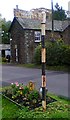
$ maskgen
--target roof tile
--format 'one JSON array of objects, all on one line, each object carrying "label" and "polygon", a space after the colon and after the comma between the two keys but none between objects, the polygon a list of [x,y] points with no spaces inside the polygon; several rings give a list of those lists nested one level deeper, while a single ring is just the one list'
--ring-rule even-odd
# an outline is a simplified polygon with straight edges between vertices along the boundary
[{"label": "roof tile", "polygon": [[[20,25],[25,29],[41,29],[41,22],[42,21],[33,19],[21,18],[16,18]],[[64,21],[60,21],[54,20],[54,31],[63,31],[68,27],[66,26],[70,25],[70,21],[69,23],[68,20]],[[48,30],[52,30],[52,21],[46,21],[46,24],[45,29]]]}]

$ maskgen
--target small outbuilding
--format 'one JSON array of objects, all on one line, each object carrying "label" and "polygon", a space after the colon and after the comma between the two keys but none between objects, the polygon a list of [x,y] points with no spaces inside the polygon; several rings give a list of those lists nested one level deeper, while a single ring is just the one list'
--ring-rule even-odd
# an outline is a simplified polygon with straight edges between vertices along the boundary
[{"label": "small outbuilding", "polygon": [[11,55],[10,50],[10,44],[0,44],[0,57],[6,57],[7,55]]}]

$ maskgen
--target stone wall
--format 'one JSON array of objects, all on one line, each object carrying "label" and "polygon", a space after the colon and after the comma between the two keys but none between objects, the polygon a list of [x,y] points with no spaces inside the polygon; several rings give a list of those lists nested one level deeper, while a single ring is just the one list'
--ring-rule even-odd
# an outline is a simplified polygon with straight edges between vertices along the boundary
[{"label": "stone wall", "polygon": [[[56,30],[54,33],[53,31],[53,36],[54,40],[60,39],[61,37],[61,35],[62,33],[58,31],[58,33]],[[52,36],[52,31],[46,31],[46,40],[51,40]]]},{"label": "stone wall", "polygon": [[[12,58],[12,62],[16,62],[16,45],[17,47],[17,51],[18,53],[17,52],[18,56],[18,60],[21,64],[21,61],[25,62],[25,55],[23,50],[24,48],[25,39],[24,38],[24,32],[22,28],[18,23],[16,20],[13,26],[12,25],[11,34],[11,39],[12,37],[11,46],[11,50]],[[22,57],[22,51],[24,55],[24,60]]]},{"label": "stone wall", "polygon": [[70,26],[68,27],[64,30],[62,34],[63,38],[63,39],[65,43],[70,45]]},{"label": "stone wall", "polygon": [[34,31],[32,30],[26,30],[24,31],[25,45],[25,60],[26,58],[25,62],[29,63],[33,62],[34,50],[35,46],[34,48]]},{"label": "stone wall", "polygon": [[12,26],[11,34],[12,42],[11,40],[11,45],[12,51],[11,49],[12,55],[12,62],[16,62],[16,56],[15,58],[16,54],[16,50],[15,45],[17,45],[18,57],[18,62],[21,63],[32,63],[33,61],[34,51],[35,47],[34,40],[34,31],[32,30],[23,30],[22,28],[18,23],[17,21],[14,25],[15,26]]},{"label": "stone wall", "polygon": [[[57,31],[59,32],[55,31],[53,34],[55,40],[56,40],[61,38],[64,42],[65,44],[69,44],[70,46],[70,32],[69,34],[70,30],[70,26],[66,28],[63,32],[62,32]],[[51,36],[52,32],[50,31],[46,31],[46,39],[49,40],[50,40],[52,35]]]}]

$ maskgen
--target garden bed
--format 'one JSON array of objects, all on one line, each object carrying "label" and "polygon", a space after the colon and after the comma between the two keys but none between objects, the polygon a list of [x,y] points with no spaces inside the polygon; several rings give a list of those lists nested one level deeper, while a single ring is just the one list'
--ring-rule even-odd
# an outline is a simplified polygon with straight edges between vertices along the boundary
[{"label": "garden bed", "polygon": [[[22,108],[24,106],[28,108],[30,110],[32,110],[38,107],[42,106],[42,102],[41,93],[35,89],[29,90],[31,89],[27,86],[25,86],[21,84],[16,83],[18,84],[14,83],[16,84],[12,84],[9,88],[7,88],[2,91],[2,95],[6,98],[9,99],[9,100]],[[49,96],[46,96],[46,103],[48,104],[53,102],[56,101],[56,100]]]},{"label": "garden bed", "polygon": [[[42,100],[38,99],[38,103],[33,102],[35,103],[32,102],[30,105],[30,101],[25,98],[20,97],[20,96],[13,100],[12,97],[7,96],[3,94],[2,93],[3,97],[4,97],[18,106],[22,108],[23,108],[24,105],[26,107],[30,110],[34,109],[41,106],[42,106]],[[49,96],[47,96],[46,98],[46,102],[47,104],[57,101],[55,99]]]}]

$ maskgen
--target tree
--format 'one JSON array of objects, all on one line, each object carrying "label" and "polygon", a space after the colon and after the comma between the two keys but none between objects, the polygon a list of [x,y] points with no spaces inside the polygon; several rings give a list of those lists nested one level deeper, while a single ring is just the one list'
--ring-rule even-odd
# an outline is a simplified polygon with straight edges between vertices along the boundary
[{"label": "tree", "polygon": [[4,19],[2,19],[2,15],[0,13],[0,45],[2,42],[2,24],[4,23]]},{"label": "tree", "polygon": [[9,35],[8,31],[11,24],[11,21],[6,21],[8,22],[5,21],[2,25],[2,43],[5,44],[9,44],[10,42],[9,37]]},{"label": "tree", "polygon": [[62,5],[60,8],[57,2],[56,4],[55,6],[55,10],[53,10],[53,19],[56,20],[65,20],[67,16],[66,17],[65,10],[63,10]]},{"label": "tree", "polygon": [[8,30],[9,30],[10,24],[11,26],[11,21],[6,21],[6,19],[4,17],[3,19],[0,13],[0,43],[5,44],[9,44],[10,43]]}]

